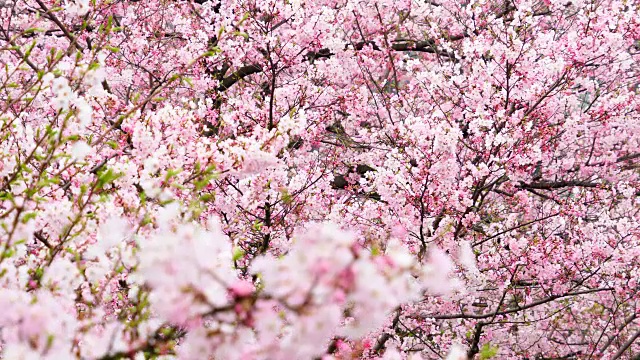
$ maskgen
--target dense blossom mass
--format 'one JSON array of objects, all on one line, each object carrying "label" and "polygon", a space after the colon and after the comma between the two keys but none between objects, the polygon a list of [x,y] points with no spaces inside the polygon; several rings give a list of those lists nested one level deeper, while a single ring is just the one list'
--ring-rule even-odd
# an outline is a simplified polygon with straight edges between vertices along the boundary
[{"label": "dense blossom mass", "polygon": [[224,359],[449,359],[640,359],[640,3],[633,0],[0,0],[0,358],[9,360]]}]

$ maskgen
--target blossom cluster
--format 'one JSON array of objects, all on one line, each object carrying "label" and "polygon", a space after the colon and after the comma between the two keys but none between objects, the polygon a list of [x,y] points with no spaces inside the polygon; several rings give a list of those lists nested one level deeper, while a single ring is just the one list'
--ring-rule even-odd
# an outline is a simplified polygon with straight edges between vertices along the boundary
[{"label": "blossom cluster", "polygon": [[639,357],[640,191],[640,3],[630,0],[469,0],[198,0],[192,1],[0,0],[0,306],[0,359],[434,359],[634,359]]}]

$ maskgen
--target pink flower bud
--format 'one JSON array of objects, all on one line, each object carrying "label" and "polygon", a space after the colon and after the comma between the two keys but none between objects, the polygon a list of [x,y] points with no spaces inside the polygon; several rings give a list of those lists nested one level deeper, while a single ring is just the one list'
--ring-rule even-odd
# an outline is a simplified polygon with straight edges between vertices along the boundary
[{"label": "pink flower bud", "polygon": [[244,297],[248,296],[254,292],[255,288],[252,282],[245,280],[240,280],[232,285],[229,290],[230,290],[233,295],[237,297]]}]

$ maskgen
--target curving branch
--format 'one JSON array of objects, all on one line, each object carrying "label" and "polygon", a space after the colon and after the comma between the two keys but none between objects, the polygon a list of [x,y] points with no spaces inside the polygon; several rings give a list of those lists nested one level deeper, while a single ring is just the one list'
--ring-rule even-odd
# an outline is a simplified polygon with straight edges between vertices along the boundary
[{"label": "curving branch", "polygon": [[254,64],[246,66],[240,68],[232,74],[222,80],[217,90],[221,92],[225,91],[239,81],[252,74],[259,73],[263,71],[263,67],[257,64]]},{"label": "curving branch", "polygon": [[525,305],[512,308],[503,311],[499,311],[483,314],[468,314],[462,313],[458,314],[430,315],[422,316],[425,318],[429,318],[438,320],[457,319],[484,319],[493,318],[497,316],[512,314],[554,301],[562,298],[606,291],[611,291],[615,288],[608,287],[604,288],[590,289],[568,293],[560,295],[553,295],[546,298],[535,301]]},{"label": "curving branch", "polygon": [[567,187],[573,187],[575,186],[580,187],[597,188],[600,184],[592,182],[586,181],[570,181],[562,180],[553,182],[551,181],[542,181],[530,183],[526,183],[522,182],[518,185],[516,185],[516,188],[523,189],[528,189],[549,190],[562,188]]}]

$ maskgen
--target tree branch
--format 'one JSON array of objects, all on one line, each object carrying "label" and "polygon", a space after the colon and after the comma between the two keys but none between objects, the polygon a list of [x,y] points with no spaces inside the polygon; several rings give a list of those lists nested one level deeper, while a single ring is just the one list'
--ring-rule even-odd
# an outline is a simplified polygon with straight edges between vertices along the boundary
[{"label": "tree branch", "polygon": [[426,318],[430,318],[438,320],[453,319],[486,319],[502,315],[506,315],[519,312],[528,309],[563,298],[568,297],[581,295],[605,291],[612,291],[614,288],[609,287],[607,288],[590,289],[559,295],[555,295],[542,299],[533,302],[528,304],[507,310],[478,315],[479,314],[466,314],[462,313],[458,314],[443,315],[423,316]]},{"label": "tree branch", "polygon": [[640,336],[640,330],[637,331],[628,339],[616,353],[612,358],[612,360],[616,360],[620,358],[624,353]]},{"label": "tree branch", "polygon": [[593,188],[598,187],[599,184],[597,183],[585,181],[569,181],[563,180],[561,181],[552,182],[548,181],[542,181],[538,182],[528,183],[521,182],[520,185],[516,185],[516,188],[525,189],[535,189],[546,190],[557,189],[567,187],[571,187],[576,186]]},{"label": "tree branch", "polygon": [[225,91],[232,86],[237,82],[245,78],[246,77],[256,73],[262,72],[263,70],[262,66],[255,64],[242,67],[229,76],[224,78],[219,86],[217,90],[221,92]]}]

